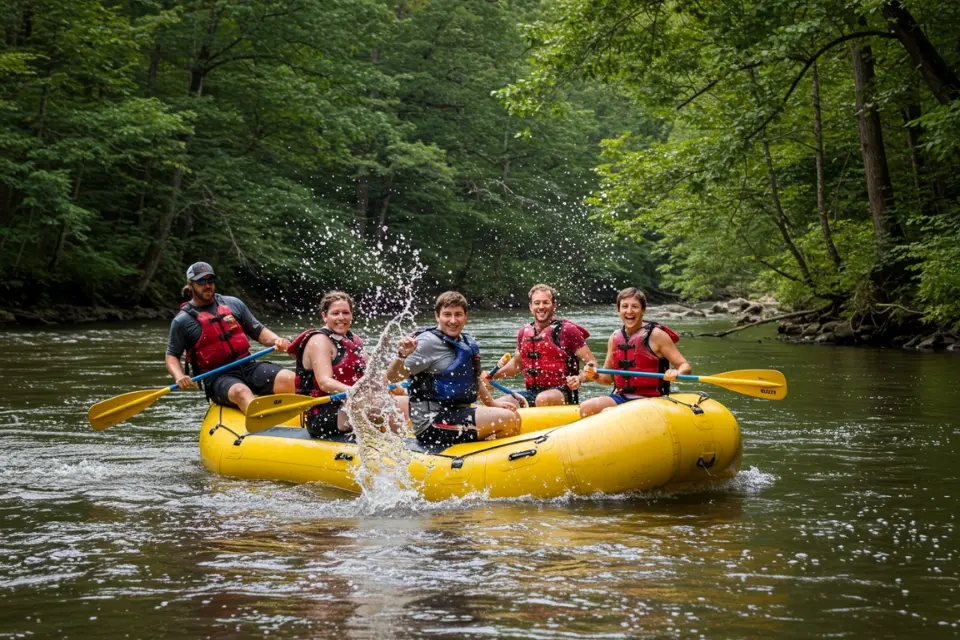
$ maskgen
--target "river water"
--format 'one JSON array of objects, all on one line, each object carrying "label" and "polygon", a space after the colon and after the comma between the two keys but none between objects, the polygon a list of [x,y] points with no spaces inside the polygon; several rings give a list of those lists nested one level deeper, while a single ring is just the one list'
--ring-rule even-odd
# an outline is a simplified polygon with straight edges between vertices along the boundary
[{"label": "river water", "polygon": [[[210,475],[198,461],[197,430],[205,408],[201,394],[173,393],[131,421],[98,434],[89,429],[85,411],[94,402],[123,392],[169,384],[162,363],[166,324],[137,323],[0,331],[0,637],[160,637],[397,637],[450,636],[547,638],[696,637],[901,637],[909,633],[948,638],[960,634],[960,544],[957,534],[960,422],[955,402],[960,370],[957,355],[790,345],[777,342],[770,326],[719,339],[685,336],[679,346],[700,375],[749,368],[777,368],[786,374],[791,392],[783,403],[755,399],[706,385],[680,387],[706,391],[734,411],[744,435],[744,471],[726,486],[699,493],[540,501],[426,503],[386,489],[358,498],[317,486],[237,480]],[[519,313],[472,314],[468,328],[479,339],[488,366],[510,347],[524,316]],[[596,308],[568,315],[594,332],[589,344],[600,357],[616,320],[612,310]],[[670,322],[684,333],[725,326],[728,320]],[[272,324],[290,337],[303,326],[293,320]],[[371,322],[365,335],[372,337],[383,323]]]}]

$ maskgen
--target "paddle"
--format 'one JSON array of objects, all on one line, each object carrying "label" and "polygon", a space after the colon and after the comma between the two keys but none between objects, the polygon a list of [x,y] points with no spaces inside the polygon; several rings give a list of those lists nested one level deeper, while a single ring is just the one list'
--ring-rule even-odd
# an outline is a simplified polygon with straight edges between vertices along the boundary
[{"label": "paddle", "polygon": [[[122,394],[95,404],[88,410],[88,417],[93,429],[99,431],[132,418],[155,403],[159,398],[179,388],[176,383],[166,388],[136,391]],[[237,366],[243,363],[276,351],[276,347],[270,347],[192,378],[196,382],[212,376]]]},{"label": "paddle", "polygon": [[[313,397],[296,394],[277,394],[259,397],[253,400],[248,407],[245,424],[248,433],[256,433],[285,422],[314,407],[347,398],[347,392],[341,392],[332,395],[320,397]],[[391,384],[387,387],[391,390],[396,388],[398,384]],[[400,386],[406,386],[405,382]]]},{"label": "paddle", "polygon": [[[760,398],[774,400],[783,400],[787,395],[787,382],[784,375],[780,372],[775,370],[739,370],[708,376],[684,375],[678,375],[676,380],[710,383],[738,393]],[[626,371],[610,369],[594,369],[596,373],[629,377],[640,377],[663,378],[665,374],[659,373]]]},{"label": "paddle", "polygon": [[513,390],[508,388],[493,381],[493,375],[509,362],[513,355],[509,353],[505,353],[498,362],[496,366],[490,371],[490,384],[498,390],[517,399],[524,408],[529,406],[528,400]]}]

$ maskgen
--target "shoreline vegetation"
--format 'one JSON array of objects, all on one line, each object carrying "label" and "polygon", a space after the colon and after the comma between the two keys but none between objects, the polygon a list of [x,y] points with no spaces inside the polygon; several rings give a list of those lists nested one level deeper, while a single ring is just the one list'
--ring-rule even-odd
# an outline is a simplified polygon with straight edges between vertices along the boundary
[{"label": "shoreline vegetation", "polygon": [[532,282],[555,285],[564,304],[604,302],[626,285],[669,292],[669,303],[768,293],[780,303],[783,339],[831,344],[952,346],[960,321],[960,4],[927,0],[811,0],[806,3],[624,3],[617,0],[517,0],[509,2],[350,0],[336,3],[260,0],[240,2],[60,0],[0,0],[0,294],[0,307],[27,322],[165,317],[178,299],[186,265],[202,260],[215,266],[222,288],[265,308],[306,310],[319,290],[349,290],[371,314],[389,313],[413,281],[418,298],[454,289],[485,306],[523,306]]},{"label": "shoreline vegetation", "polygon": [[[650,305],[651,319],[668,322],[673,319],[729,317],[733,327],[712,332],[695,333],[695,337],[722,337],[777,322],[777,340],[799,344],[851,346],[896,347],[921,351],[960,351],[960,335],[919,322],[911,325],[898,320],[891,323],[891,317],[896,318],[897,314],[918,318],[920,313],[891,305],[889,314],[855,323],[848,319],[839,319],[832,315],[829,308],[783,312],[773,297],[764,296],[754,300],[738,297],[725,300],[700,302],[692,305],[670,302]],[[42,309],[0,308],[0,330],[16,327],[47,327],[103,322],[128,322],[148,320],[171,320],[179,310],[175,307],[133,307],[125,308],[98,306],[54,305]],[[279,306],[251,304],[257,313],[283,313]],[[485,310],[506,310],[520,308],[514,305],[479,304],[477,308]],[[427,301],[420,305],[424,310],[430,306]],[[571,304],[568,308],[577,308],[582,305]],[[654,300],[666,300],[662,297],[655,296]]]}]

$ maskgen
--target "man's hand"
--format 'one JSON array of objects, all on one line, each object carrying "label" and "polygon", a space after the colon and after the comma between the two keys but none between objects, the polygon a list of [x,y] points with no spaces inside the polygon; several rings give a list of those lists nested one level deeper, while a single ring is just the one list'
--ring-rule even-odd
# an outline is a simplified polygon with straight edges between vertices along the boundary
[{"label": "man's hand", "polygon": [[488,387],[490,387],[490,383],[492,379],[492,377],[489,371],[482,371],[480,375],[480,380]]},{"label": "man's hand", "polygon": [[572,375],[566,377],[566,382],[567,386],[571,391],[575,391],[580,388],[582,382],[579,375]]},{"label": "man's hand", "polygon": [[680,373],[678,369],[670,368],[664,372],[664,380],[671,381],[675,380]]},{"label": "man's hand", "polygon": [[185,374],[175,380],[178,387],[182,390],[193,389],[197,389],[198,387],[196,383],[189,376]]},{"label": "man's hand", "polygon": [[413,337],[405,336],[400,341],[398,347],[398,357],[403,358],[409,357],[416,349],[417,343]]},{"label": "man's hand", "polygon": [[596,366],[596,362],[590,362],[585,365],[583,373],[581,374],[585,380],[594,381],[597,377]]},{"label": "man's hand", "polygon": [[275,339],[273,344],[277,351],[283,352],[285,353],[291,342],[285,338],[279,337]]}]

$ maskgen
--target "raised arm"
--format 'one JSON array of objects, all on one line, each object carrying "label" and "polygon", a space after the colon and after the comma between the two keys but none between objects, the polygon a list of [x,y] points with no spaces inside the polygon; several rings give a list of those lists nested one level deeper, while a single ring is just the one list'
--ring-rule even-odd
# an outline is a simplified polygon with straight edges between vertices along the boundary
[{"label": "raised arm", "polygon": [[387,371],[386,376],[388,382],[398,382],[408,377],[410,373],[405,364],[405,359],[411,355],[416,350],[417,342],[413,337],[406,336],[399,341],[397,356],[391,363]]}]

